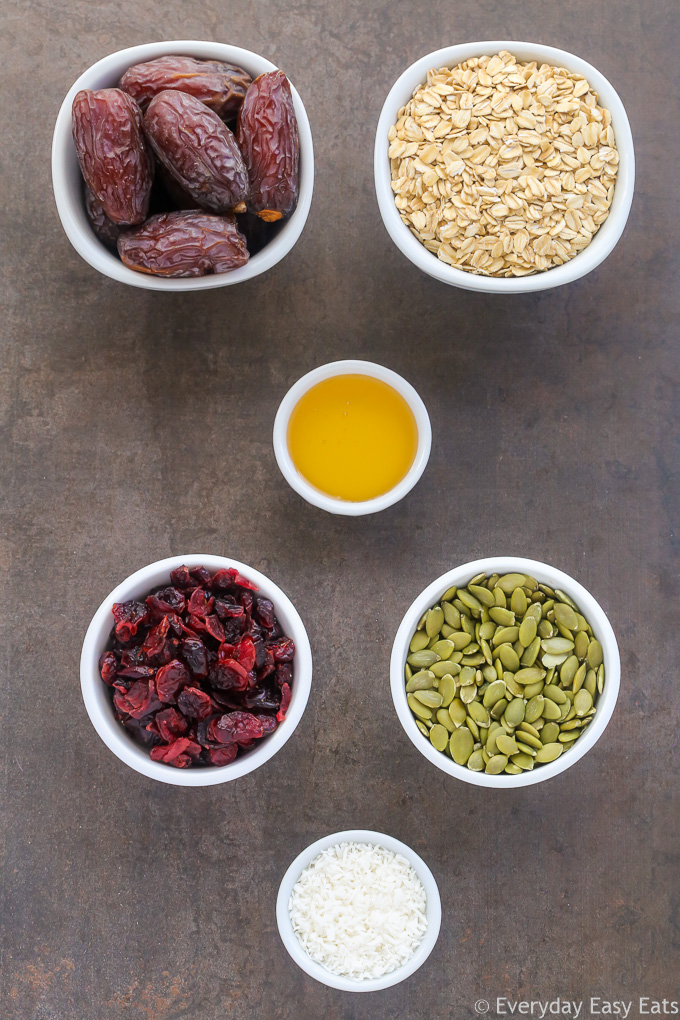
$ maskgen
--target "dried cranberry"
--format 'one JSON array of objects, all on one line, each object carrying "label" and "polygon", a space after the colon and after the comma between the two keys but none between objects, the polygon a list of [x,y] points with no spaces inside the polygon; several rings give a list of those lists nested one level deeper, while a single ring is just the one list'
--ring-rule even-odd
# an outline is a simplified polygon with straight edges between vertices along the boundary
[{"label": "dried cranberry", "polygon": [[207,676],[209,667],[208,660],[207,651],[204,644],[200,639],[193,637],[187,637],[182,641],[181,650],[181,655],[185,663],[194,677],[201,678]]},{"label": "dried cranberry", "polygon": [[244,694],[243,701],[245,707],[249,709],[257,709],[262,712],[272,712],[276,713],[279,709],[281,701],[281,697],[278,691],[275,693],[267,687],[263,687],[258,685]]},{"label": "dried cranberry", "polygon": [[291,665],[287,663],[277,665],[275,672],[275,680],[279,687],[283,687],[284,683],[290,685],[292,681],[293,670]]},{"label": "dried cranberry", "polygon": [[212,613],[214,605],[214,597],[207,595],[205,590],[199,587],[194,589],[187,604],[188,612],[193,615],[204,618]]},{"label": "dried cranberry", "polygon": [[159,734],[150,729],[145,721],[130,717],[123,719],[123,726],[133,739],[144,747],[149,749],[159,744],[162,740]]},{"label": "dried cranberry", "polygon": [[216,766],[222,766],[228,764],[235,759],[238,749],[238,745],[234,743],[221,747],[208,749],[207,754],[208,759],[211,765]]},{"label": "dried cranberry", "polygon": [[241,619],[245,617],[245,609],[239,604],[221,599],[215,599],[214,607],[216,613],[221,620],[225,620],[231,618],[236,618]]},{"label": "dried cranberry", "polygon": [[275,661],[280,663],[292,661],[295,653],[295,649],[293,641],[289,638],[285,638],[276,644],[269,646],[273,654]]},{"label": "dried cranberry", "polygon": [[255,646],[252,639],[249,635],[245,635],[234,649],[234,658],[243,666],[246,671],[250,671],[255,667],[256,655]]},{"label": "dried cranberry", "polygon": [[116,638],[123,643],[130,641],[135,635],[138,629],[148,618],[148,609],[144,604],[133,600],[115,604],[111,609],[116,622],[115,629]]},{"label": "dried cranberry", "polygon": [[[188,722],[181,713],[171,707],[158,712],[155,716],[153,722],[157,733],[161,736],[163,740],[169,743],[178,737],[183,736],[187,733],[188,728]],[[147,729],[151,729],[150,725]]]},{"label": "dried cranberry", "polygon": [[246,740],[257,739],[263,736],[264,730],[261,722],[256,716],[248,712],[235,711],[223,715],[213,722],[208,728],[208,735],[222,743],[241,742]]},{"label": "dried cranberry", "polygon": [[118,674],[121,677],[134,680],[145,679],[149,679],[155,675],[156,671],[153,667],[142,665],[135,665],[119,669]]},{"label": "dried cranberry", "polygon": [[102,654],[99,661],[99,669],[101,677],[107,685],[111,686],[115,679],[119,666],[118,657],[111,651],[107,651]]},{"label": "dried cranberry", "polygon": [[161,701],[166,703],[175,702],[180,691],[185,685],[189,683],[189,675],[187,670],[183,663],[175,659],[159,669],[156,676],[156,683],[159,697]]},{"label": "dried cranberry", "polygon": [[190,687],[186,687],[179,695],[177,701],[178,707],[185,716],[201,721],[210,716],[215,710],[215,706],[208,694],[196,688]]},{"label": "dried cranberry", "polygon": [[204,566],[198,566],[191,569],[190,572],[191,577],[200,585],[209,585],[211,581],[211,576],[209,571]]},{"label": "dried cranberry", "polygon": [[146,636],[142,646],[143,651],[149,660],[151,660],[162,654],[165,645],[165,641],[169,628],[169,623],[167,617],[163,617],[158,624],[151,629]]},{"label": "dried cranberry", "polygon": [[269,715],[256,713],[256,717],[263,726],[264,736],[277,729],[278,724],[277,720],[273,715]]},{"label": "dried cranberry", "polygon": [[205,622],[206,631],[216,640],[220,642],[223,642],[225,638],[225,632],[221,622],[217,616],[213,614],[206,617]]},{"label": "dried cranberry", "polygon": [[226,659],[224,662],[220,661],[210,670],[210,676],[213,686],[223,690],[228,690],[232,689],[241,690],[245,690],[248,686],[248,674],[244,667],[234,659]]},{"label": "dried cranberry", "polygon": [[120,654],[120,664],[122,668],[146,664],[145,660],[146,656],[143,648],[140,644],[123,650]]},{"label": "dried cranberry", "polygon": [[292,695],[290,686],[285,682],[281,690],[281,703],[279,711],[277,713],[276,718],[278,722],[282,722],[285,718],[291,699]]},{"label": "dried cranberry", "polygon": [[159,616],[165,613],[176,613],[180,614],[184,611],[186,603],[184,595],[176,588],[169,586],[147,597],[146,601],[147,605]]},{"label": "dried cranberry", "polygon": [[245,611],[248,616],[251,616],[254,608],[254,599],[251,593],[246,590],[239,595],[239,600]]},{"label": "dried cranberry", "polygon": [[177,588],[181,589],[193,587],[193,580],[187,567],[183,565],[182,566],[171,571],[170,578],[172,585]]},{"label": "dried cranberry", "polygon": [[120,713],[129,715],[138,720],[162,707],[158,699],[154,679],[148,681],[142,680],[136,681],[125,695],[118,690],[114,695],[114,704]]},{"label": "dried cranberry", "polygon": [[152,748],[150,755],[152,760],[166,763],[180,768],[189,766],[193,758],[197,758],[201,751],[200,745],[185,737],[181,737],[167,745],[163,745]]},{"label": "dried cranberry", "polygon": [[270,600],[263,597],[257,597],[255,605],[255,612],[258,620],[265,628],[269,630],[273,628],[275,620],[274,605]]}]

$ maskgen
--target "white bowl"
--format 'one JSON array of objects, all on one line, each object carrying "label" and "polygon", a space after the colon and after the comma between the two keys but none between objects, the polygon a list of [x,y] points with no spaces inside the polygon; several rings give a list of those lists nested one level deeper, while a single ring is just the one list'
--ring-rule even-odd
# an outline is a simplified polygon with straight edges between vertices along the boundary
[{"label": "white bowl", "polygon": [[[414,601],[403,618],[394,640],[390,667],[392,698],[401,724],[416,748],[433,764],[450,775],[474,785],[505,789],[527,786],[550,779],[575,764],[593,747],[604,731],[612,715],[618,696],[620,681],[620,660],[617,642],[609,620],[600,605],[584,587],[567,574],[542,562],[516,557],[489,557],[464,564],[445,573],[430,584]],[[444,753],[437,751],[418,729],[406,699],[404,672],[410,641],[424,612],[436,603],[450,586],[464,586],[473,577],[482,572],[487,574],[516,572],[528,574],[540,582],[562,590],[574,600],[591,626],[595,635],[602,645],[604,655],[605,679],[603,691],[595,700],[597,711],[592,721],[570,749],[553,762],[515,776],[503,773],[497,776],[471,770],[456,763]]]},{"label": "white bowl", "polygon": [[[311,504],[334,514],[356,516],[373,513],[385,509],[402,499],[417,483],[424,471],[430,455],[432,435],[430,421],[425,405],[413,386],[395,372],[374,363],[360,360],[343,360],[321,366],[300,378],[285,395],[276,414],[273,433],[274,451],[279,468],[291,487]],[[415,417],[418,433],[418,443],[415,457],[410,469],[401,481],[389,491],[373,499],[354,502],[334,498],[319,491],[302,476],[293,463],[288,447],[287,432],[290,415],[304,393],[321,381],[341,374],[356,374],[369,376],[379,379],[393,387],[408,403]]]},{"label": "white bowl", "polygon": [[[106,745],[126,764],[147,777],[174,785],[192,787],[213,785],[236,779],[255,770],[276,754],[291,736],[302,716],[309,696],[312,676],[311,649],[305,628],[294,606],[281,589],[262,573],[241,562],[221,556],[191,554],[170,557],[141,568],[116,587],[99,607],[88,628],[81,653],[80,670],[82,696],[91,722]],[[235,568],[256,585],[259,591],[273,602],[277,617],[284,631],[295,643],[291,702],[285,718],[274,732],[258,741],[254,748],[239,756],[227,766],[180,769],[151,759],[147,750],[134,742],[114,716],[109,689],[101,679],[98,666],[100,656],[107,646],[113,625],[111,610],[114,603],[143,597],[156,586],[170,583],[170,572],[183,564],[191,568],[202,564],[212,572],[224,568]]]},{"label": "white bowl", "polygon": [[83,198],[83,184],[71,132],[71,110],[74,97],[82,89],[97,89],[116,86],[124,71],[133,65],[165,55],[176,54],[226,61],[242,67],[253,77],[278,69],[273,63],[258,54],[233,46],[214,42],[181,40],[143,44],[115,52],[98,61],[81,74],[64,99],[55,124],[52,149],[52,175],[55,200],[64,230],[75,249],[92,267],[112,279],[143,289],[174,292],[203,290],[233,285],[252,279],[276,265],[295,245],[304,227],[311,205],[314,175],[313,143],[306,110],[296,89],[291,86],[300,139],[300,189],[297,207],[264,249],[251,257],[246,265],[231,272],[195,278],[165,278],[148,275],[128,268],[96,237],[86,217]]},{"label": "white bowl", "polygon": [[[402,981],[416,971],[425,961],[436,944],[441,924],[441,903],[437,884],[428,866],[409,846],[390,836],[369,830],[358,829],[334,833],[316,841],[299,854],[288,868],[281,882],[276,902],[276,914],[279,933],[286,949],[298,966],[314,979],[330,987],[351,992],[367,992],[385,989]],[[398,968],[379,978],[361,981],[334,974],[311,958],[300,943],[291,923],[288,906],[292,891],[302,872],[322,850],[343,842],[367,843],[382,846],[406,858],[415,870],[426,892],[426,906],[427,928],[422,940],[412,957]]]},{"label": "white bowl", "polygon": [[[534,43],[510,41],[481,41],[446,47],[426,55],[410,66],[396,81],[385,100],[378,123],[374,155],[374,174],[378,203],[384,224],[393,241],[406,257],[427,274],[447,284],[474,291],[503,294],[516,294],[549,289],[578,279],[597,267],[610,253],[620,238],[628,218],[634,190],[635,162],[631,129],[623,104],[610,82],[594,67],[579,57],[566,51]],[[484,277],[445,264],[425,248],[402,221],[395,205],[388,154],[388,130],[397,121],[398,111],[409,101],[415,88],[424,82],[430,69],[445,66],[451,68],[473,57],[494,54],[505,49],[521,60],[544,62],[583,74],[597,93],[601,104],[610,111],[620,160],[614,196],[609,215],[587,247],[566,264],[528,276],[515,278]]]}]

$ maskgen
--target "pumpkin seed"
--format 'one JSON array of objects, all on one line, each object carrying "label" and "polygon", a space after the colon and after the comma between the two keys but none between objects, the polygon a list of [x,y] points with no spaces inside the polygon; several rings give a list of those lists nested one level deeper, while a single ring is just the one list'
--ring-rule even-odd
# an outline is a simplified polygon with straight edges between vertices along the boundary
[{"label": "pumpkin seed", "polygon": [[565,662],[569,655],[568,651],[563,653],[554,655],[546,653],[542,656],[542,664],[548,669],[553,669]]},{"label": "pumpkin seed", "polygon": [[537,635],[527,648],[521,658],[521,662],[522,666],[530,667],[533,666],[541,649],[541,639]]},{"label": "pumpkin seed", "polygon": [[453,733],[456,727],[452,720],[448,711],[446,708],[443,707],[438,709],[436,714],[437,722],[446,728],[449,733]]},{"label": "pumpkin seed", "polygon": [[514,673],[520,668],[520,661],[518,656],[511,645],[503,644],[498,648],[498,656],[506,669]]},{"label": "pumpkin seed", "polygon": [[507,708],[508,702],[506,698],[504,697],[496,703],[490,711],[491,717],[496,720],[501,719],[505,712]]},{"label": "pumpkin seed", "polygon": [[535,667],[525,667],[517,671],[514,676],[515,681],[523,685],[531,684],[544,679],[545,675],[545,670]]},{"label": "pumpkin seed", "polygon": [[456,686],[453,676],[450,674],[445,674],[440,680],[438,690],[442,698],[442,707],[446,709],[452,701],[455,695]]},{"label": "pumpkin seed", "polygon": [[455,649],[452,641],[447,639],[440,639],[431,645],[431,650],[437,653],[441,659],[448,659]]},{"label": "pumpkin seed", "polygon": [[440,656],[436,653],[428,649],[423,649],[425,650],[418,651],[408,656],[407,661],[410,665],[421,669],[430,667],[434,663],[440,660]]},{"label": "pumpkin seed", "polygon": [[460,698],[464,704],[468,705],[477,697],[477,689],[475,683],[463,686],[459,690]]},{"label": "pumpkin seed", "polygon": [[485,708],[483,704],[477,701],[472,701],[468,707],[468,713],[480,727],[488,727],[490,722],[490,718],[488,710]]},{"label": "pumpkin seed", "polygon": [[537,682],[524,686],[523,695],[526,700],[529,700],[533,697],[543,692],[545,685],[544,681],[537,681]]},{"label": "pumpkin seed", "polygon": [[588,634],[584,631],[579,631],[574,638],[574,651],[580,661],[586,658],[589,642]]},{"label": "pumpkin seed", "polygon": [[429,739],[429,731],[427,727],[421,720],[416,718],[416,724],[418,728],[423,735]]},{"label": "pumpkin seed", "polygon": [[574,678],[579,667],[578,659],[576,655],[571,655],[565,660],[560,669],[560,681],[565,686],[570,686],[573,682]]},{"label": "pumpkin seed", "polygon": [[409,648],[410,648],[410,652],[417,652],[427,647],[429,643],[428,635],[423,631],[416,631],[411,640]]},{"label": "pumpkin seed", "polygon": [[[578,692],[584,684],[587,673],[587,666],[585,662],[580,665],[573,678],[572,685],[572,690],[574,694]],[[593,671],[591,671],[594,679],[595,675]]]},{"label": "pumpkin seed", "polygon": [[525,711],[525,720],[530,723],[532,723],[542,715],[545,702],[545,700],[542,695],[535,696],[527,703]]},{"label": "pumpkin seed", "polygon": [[552,625],[548,620],[542,619],[539,623],[537,628],[538,634],[542,639],[550,639],[553,634],[553,629]]},{"label": "pumpkin seed", "polygon": [[599,665],[597,672],[597,688],[599,693],[601,694],[603,690],[604,682],[604,665]]},{"label": "pumpkin seed", "polygon": [[[566,694],[560,688],[555,685],[546,685],[543,691],[543,695],[559,705],[565,704],[568,700]],[[441,684],[440,689],[441,691]]]},{"label": "pumpkin seed", "polygon": [[512,762],[509,762],[504,771],[506,774],[513,775],[518,775],[522,773],[522,769],[520,768]]},{"label": "pumpkin seed", "polygon": [[565,745],[565,751],[574,743],[575,735],[573,732],[567,733],[563,733],[561,732],[558,738],[558,740],[561,744]]},{"label": "pumpkin seed", "polygon": [[505,710],[505,719],[508,724],[513,727],[517,727],[524,721],[525,715],[525,703],[523,697],[517,697],[510,702]]},{"label": "pumpkin seed", "polygon": [[521,587],[525,584],[527,579],[524,574],[516,573],[509,573],[500,577],[496,583],[495,587],[500,587],[503,592],[510,596],[516,587]]},{"label": "pumpkin seed", "polygon": [[529,749],[529,753],[533,753],[533,750],[540,749],[543,745],[542,740],[537,736],[529,732],[521,730],[516,735],[516,739],[521,741],[522,749],[527,750],[527,745]]},{"label": "pumpkin seed", "polygon": [[466,716],[465,725],[467,726],[471,733],[474,739],[475,743],[480,742],[480,731],[478,725],[470,716]]},{"label": "pumpkin seed", "polygon": [[432,718],[432,711],[418,700],[417,700],[413,694],[407,694],[407,702],[411,710],[416,717],[422,720],[428,720]]},{"label": "pumpkin seed", "polygon": [[441,606],[436,606],[428,612],[425,622],[425,629],[429,637],[431,638],[439,633],[444,620],[444,615]]},{"label": "pumpkin seed", "polygon": [[551,637],[542,641],[542,646],[545,652],[552,655],[558,655],[564,653],[569,653],[573,650],[574,646],[573,640],[562,637]]},{"label": "pumpkin seed", "polygon": [[454,598],[456,594],[457,590],[457,586],[451,586],[441,597],[441,602],[448,602]]},{"label": "pumpkin seed", "polygon": [[508,672],[504,672],[503,679],[509,691],[516,697],[524,698],[524,687],[517,683],[512,673]]},{"label": "pumpkin seed", "polygon": [[550,742],[543,745],[537,752],[535,761],[538,763],[548,763],[557,759],[562,754],[564,747],[558,742]]},{"label": "pumpkin seed", "polygon": [[442,607],[446,623],[450,626],[457,630],[460,629],[461,623],[461,618],[459,610],[449,602],[443,602]]},{"label": "pumpkin seed", "polygon": [[472,641],[472,636],[464,631],[455,631],[450,636],[448,640],[452,643],[453,647],[456,651],[461,651],[467,647]]},{"label": "pumpkin seed", "polygon": [[585,722],[581,719],[575,718],[563,723],[561,726],[561,732],[570,732],[576,730],[581,730]]},{"label": "pumpkin seed", "polygon": [[532,770],[534,766],[534,758],[525,752],[520,752],[512,756],[512,761],[518,768],[525,770]]},{"label": "pumpkin seed", "polygon": [[467,762],[467,767],[473,771],[483,771],[485,766],[483,751],[481,748],[473,751]]},{"label": "pumpkin seed", "polygon": [[493,645],[497,646],[506,642],[512,644],[518,640],[519,632],[519,628],[516,626],[499,627],[493,637]]},{"label": "pumpkin seed", "polygon": [[449,744],[453,760],[460,765],[465,765],[470,757],[474,748],[474,741],[471,732],[466,727],[461,727],[452,734]]},{"label": "pumpkin seed", "polygon": [[530,745],[529,745],[519,740],[517,741],[518,752],[526,754],[533,758],[536,754],[536,749]]},{"label": "pumpkin seed", "polygon": [[582,688],[575,696],[574,701],[574,706],[576,710],[576,714],[580,717],[585,715],[592,707],[593,701],[592,697],[588,691]]},{"label": "pumpkin seed", "polygon": [[485,770],[486,774],[497,775],[504,771],[508,764],[508,758],[500,753],[492,757],[486,766]]},{"label": "pumpkin seed", "polygon": [[603,650],[601,644],[597,639],[592,639],[589,644],[587,655],[588,666],[593,669],[597,669],[603,662]]},{"label": "pumpkin seed", "polygon": [[449,659],[446,659],[433,663],[429,670],[436,678],[440,679],[448,674],[455,676],[460,670],[460,666]]},{"label": "pumpkin seed", "polygon": [[504,680],[496,680],[489,685],[484,693],[483,702],[484,707],[489,710],[493,708],[495,704],[505,696],[506,686]]},{"label": "pumpkin seed", "polygon": [[470,582],[467,587],[468,590],[473,597],[477,599],[478,602],[487,607],[495,606],[494,596],[486,587]]},{"label": "pumpkin seed", "polygon": [[526,615],[519,626],[519,641],[525,649],[528,649],[536,637],[537,631],[537,622],[533,616]]},{"label": "pumpkin seed", "polygon": [[489,618],[499,625],[505,627],[512,627],[515,623],[515,614],[510,610],[495,606],[489,610]]},{"label": "pumpkin seed", "polygon": [[578,619],[575,611],[571,606],[562,602],[556,602],[554,608],[555,620],[560,625],[571,631],[577,630],[578,625]]},{"label": "pumpkin seed", "polygon": [[428,708],[437,708],[441,707],[443,699],[440,693],[434,690],[419,690],[413,693],[413,697]]},{"label": "pumpkin seed", "polygon": [[495,587],[493,591],[494,598],[496,607],[505,608],[507,607],[507,598],[503,590],[499,587]]},{"label": "pumpkin seed", "polygon": [[550,721],[554,721],[561,718],[561,709],[557,704],[549,699],[544,699],[543,709],[542,713],[543,717]]},{"label": "pumpkin seed", "polygon": [[467,714],[466,708],[459,698],[455,698],[448,709],[450,717],[455,726],[458,727],[462,725],[465,721]]},{"label": "pumpkin seed", "polygon": [[435,724],[429,732],[429,737],[430,741],[437,751],[444,751],[450,739],[449,733],[445,727],[439,724]]},{"label": "pumpkin seed", "polygon": [[518,617],[523,617],[527,609],[528,602],[526,594],[522,587],[518,587],[513,590],[511,598],[511,609]]},{"label": "pumpkin seed", "polygon": [[478,599],[468,591],[465,589],[459,589],[458,593],[458,597],[465,607],[471,610],[475,614],[481,614],[482,606]]},{"label": "pumpkin seed", "polygon": [[406,691],[409,693],[430,689],[434,686],[435,674],[428,670],[422,670],[417,673],[413,674],[406,684]]},{"label": "pumpkin seed", "polygon": [[541,731],[541,738],[544,744],[551,743],[557,740],[560,730],[557,722],[546,722]]},{"label": "pumpkin seed", "polygon": [[496,741],[496,746],[500,752],[508,757],[519,752],[515,738],[504,733],[497,736]]},{"label": "pumpkin seed", "polygon": [[519,728],[521,732],[530,734],[538,738],[541,736],[537,727],[540,725],[543,725],[543,719],[539,718],[536,722],[536,726],[532,725],[532,724],[525,721],[521,723]]}]

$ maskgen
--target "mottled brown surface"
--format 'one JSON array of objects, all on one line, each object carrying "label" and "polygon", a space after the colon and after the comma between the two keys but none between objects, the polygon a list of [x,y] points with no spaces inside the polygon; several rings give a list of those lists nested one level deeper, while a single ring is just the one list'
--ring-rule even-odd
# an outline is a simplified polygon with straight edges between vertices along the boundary
[{"label": "mottled brown surface", "polygon": [[[466,1018],[479,998],[680,997],[677,637],[680,485],[678,311],[678,8],[674,0],[357,2],[140,3],[28,0],[6,4],[3,34],[3,267],[1,628],[3,747],[2,1020],[360,1020]],[[116,48],[162,37],[227,40],[263,53],[287,70],[307,104],[318,156],[315,195],[308,226],[293,253],[265,278],[237,288],[177,296],[131,291],[100,277],[73,252],[60,226],[49,190],[51,128],[62,97],[83,67]],[[385,93],[406,64],[444,43],[506,36],[562,45],[598,65],[616,85],[630,114],[637,148],[638,182],[629,228],[608,262],[586,279],[553,293],[497,300],[448,288],[422,275],[395,250],[380,221],[372,184],[372,134]],[[80,645],[92,612],[116,583],[139,566],[173,552],[229,553],[267,572],[291,595],[307,625],[315,656],[314,690],[300,728],[276,759],[240,782],[196,791],[162,786],[133,773],[107,750],[87,720],[77,683]],[[624,672],[618,710],[598,747],[564,776],[535,788],[506,793],[477,790],[439,774],[410,744],[397,722],[388,691],[388,655],[397,623],[415,595],[444,568],[492,551],[535,555],[571,572],[601,600],[619,637]],[[291,963],[277,936],[273,906],[279,879],[293,856],[319,835],[351,826],[373,827],[405,840],[427,859],[440,885],[445,920],[436,950],[415,977],[385,993],[351,997],[317,985]],[[279,477],[270,445],[277,403],[291,382],[318,363],[344,356],[366,356],[400,371],[418,387],[431,412],[435,439],[430,466],[407,500],[372,519],[334,519],[304,504]]]}]

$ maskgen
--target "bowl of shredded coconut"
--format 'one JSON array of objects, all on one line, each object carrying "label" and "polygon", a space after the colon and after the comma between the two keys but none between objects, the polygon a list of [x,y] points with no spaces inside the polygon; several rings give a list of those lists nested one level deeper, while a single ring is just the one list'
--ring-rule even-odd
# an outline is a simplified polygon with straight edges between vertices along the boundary
[{"label": "bowl of shredded coconut", "polygon": [[290,956],[305,972],[323,984],[346,991],[375,991],[397,984],[415,972],[426,960],[437,941],[441,920],[441,904],[436,881],[424,861],[406,845],[387,835],[367,830],[349,830],[324,837],[307,847],[292,863],[281,881],[276,908],[279,933]]}]

